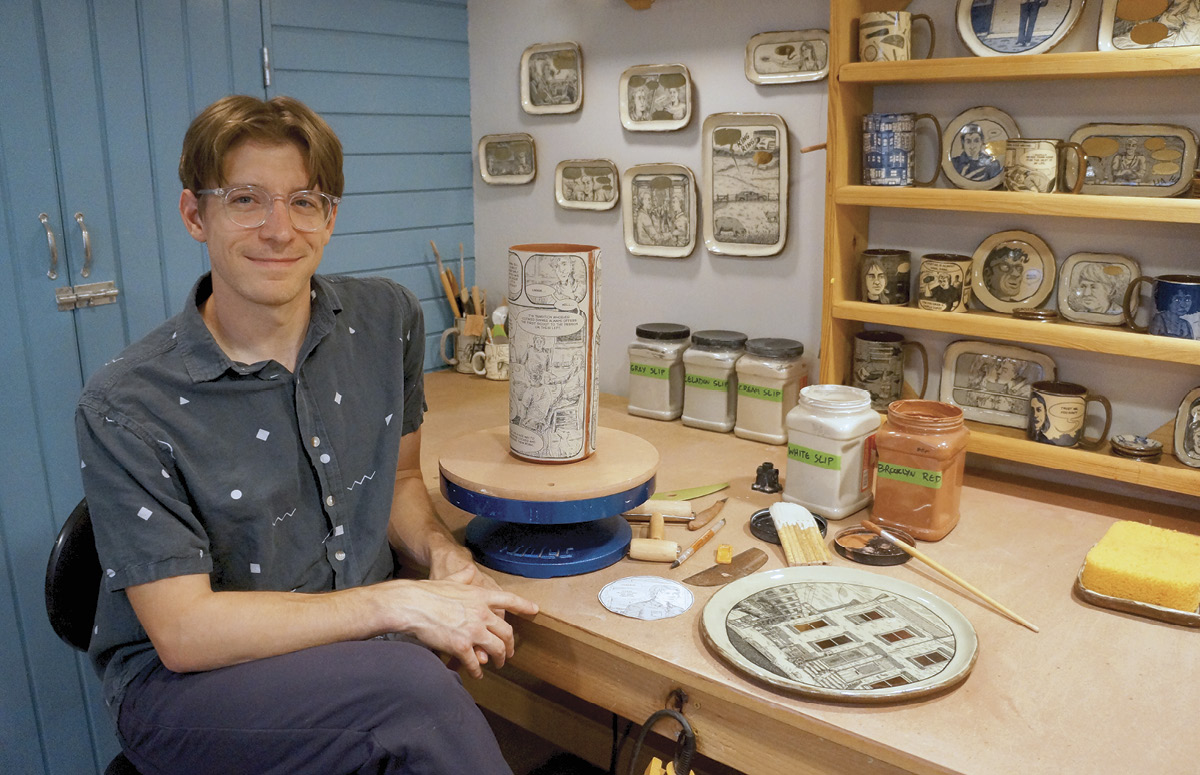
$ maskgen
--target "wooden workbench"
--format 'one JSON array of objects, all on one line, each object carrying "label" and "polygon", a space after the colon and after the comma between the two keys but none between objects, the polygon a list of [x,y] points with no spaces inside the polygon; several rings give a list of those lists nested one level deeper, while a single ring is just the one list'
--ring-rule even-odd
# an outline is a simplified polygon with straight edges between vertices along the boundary
[{"label": "wooden workbench", "polygon": [[[962,522],[945,540],[920,547],[1041,628],[1037,634],[1017,625],[916,561],[895,567],[867,568],[834,555],[834,564],[863,568],[919,585],[950,602],[970,620],[980,638],[977,664],[964,683],[940,694],[894,705],[849,705],[803,699],[762,685],[727,665],[703,642],[698,620],[704,605],[718,588],[688,587],[697,595],[693,609],[680,617],[650,623],[607,612],[597,601],[598,591],[611,580],[633,575],[658,575],[680,580],[712,564],[711,551],[703,551],[679,569],[625,559],[603,571],[544,581],[494,574],[504,587],[536,601],[542,610],[533,621],[517,621],[518,649],[502,675],[513,669],[639,723],[663,705],[672,688],[683,687],[689,698],[685,711],[695,727],[701,753],[747,773],[1077,773],[1189,773],[1200,771],[1200,688],[1200,631],[1092,607],[1073,596],[1072,586],[1085,553],[1115,519],[1129,519],[1200,534],[1200,513],[1083,491],[1044,488],[1031,480],[969,472],[962,499]],[[778,498],[750,491],[756,467],[765,460],[786,471],[785,448],[628,415],[619,396],[602,397],[600,425],[636,434],[655,444],[661,456],[657,486],[662,490],[730,480],[731,489],[696,501],[699,507],[728,495],[727,526],[718,536],[737,551],[757,545],[769,549],[768,569],[784,566],[781,550],[753,539],[745,524],[750,512]],[[455,436],[507,422],[507,385],[448,371],[427,375],[423,470],[441,516],[460,534],[470,516],[445,503],[438,492],[438,451]],[[667,536],[686,544],[693,535],[680,525],[668,525]],[[862,518],[830,522],[831,533]]]}]

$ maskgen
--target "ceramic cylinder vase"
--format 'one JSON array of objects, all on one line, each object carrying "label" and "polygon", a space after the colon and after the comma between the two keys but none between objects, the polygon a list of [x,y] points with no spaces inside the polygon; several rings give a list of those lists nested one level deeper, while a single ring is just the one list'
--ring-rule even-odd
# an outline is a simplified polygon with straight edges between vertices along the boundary
[{"label": "ceramic cylinder vase", "polygon": [[600,249],[594,246],[570,244],[527,244],[510,247],[507,299],[509,310],[510,412],[510,449],[516,457],[535,462],[564,463],[582,460],[595,452],[599,398],[597,366],[600,319],[599,272]]}]

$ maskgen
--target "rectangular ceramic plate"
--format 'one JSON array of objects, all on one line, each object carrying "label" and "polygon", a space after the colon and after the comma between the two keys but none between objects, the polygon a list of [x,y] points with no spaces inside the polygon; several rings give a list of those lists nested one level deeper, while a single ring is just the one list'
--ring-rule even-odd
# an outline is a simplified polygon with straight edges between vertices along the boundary
[{"label": "rectangular ceramic plate", "polygon": [[478,157],[481,177],[487,184],[504,185],[524,184],[532,181],[536,174],[536,152],[533,137],[526,133],[483,135],[478,144]]},{"label": "rectangular ceramic plate", "polygon": [[780,115],[768,113],[718,113],[706,117],[702,129],[703,188],[701,196],[704,207],[703,228],[705,246],[714,254],[758,257],[776,255],[784,248],[787,230],[788,158],[787,127]]},{"label": "rectangular ceramic plate", "polygon": [[1164,0],[1165,8],[1157,15],[1147,18],[1119,19],[1118,14],[1126,7],[1137,8],[1146,4],[1122,2],[1118,0],[1104,0],[1100,13],[1098,49],[1103,51],[1200,45],[1200,9],[1195,8],[1191,0]]},{"label": "rectangular ceramic plate", "polygon": [[606,159],[576,159],[562,161],[557,166],[555,172],[555,195],[557,203],[565,209],[598,210],[609,210],[617,203],[620,189],[619,173],[614,163]]},{"label": "rectangular ceramic plate", "polygon": [[1197,164],[1197,137],[1189,128],[1176,125],[1148,124],[1098,123],[1083,125],[1071,135],[1070,141],[1081,144],[1087,157],[1087,174],[1081,193],[1155,197],[1169,197],[1189,192]]},{"label": "rectangular ceramic plate", "polygon": [[1075,590],[1081,599],[1094,605],[1150,618],[1170,623],[1200,628],[1200,612],[1187,612],[1123,598],[1109,596],[1088,589],[1082,582],[1082,565],[1075,580]]},{"label": "rectangular ceramic plate", "polygon": [[681,64],[663,64],[659,65],[639,65],[628,68],[622,73],[619,84],[618,106],[622,125],[629,131],[671,131],[681,129],[689,123],[693,106],[692,80],[687,67]]},{"label": "rectangular ceramic plate", "polygon": [[676,164],[645,164],[631,166],[623,174],[621,184],[622,210],[626,248],[634,255],[682,258],[691,254],[695,248],[697,228],[697,200],[694,174],[687,166]]},{"label": "rectangular ceramic plate", "polygon": [[748,42],[745,53],[745,75],[750,82],[761,85],[816,81],[827,77],[829,69],[829,33],[820,28],[786,32],[768,32],[755,35]]},{"label": "rectangular ceramic plate", "polygon": [[580,109],[583,97],[582,56],[579,44],[574,42],[564,42],[531,45],[523,53],[520,65],[520,87],[521,103],[525,112],[531,114],[558,114],[575,112]]},{"label": "rectangular ceramic plate", "polygon": [[939,400],[960,407],[965,419],[1015,428],[1027,428],[1031,387],[1034,382],[1055,379],[1056,366],[1049,356],[1019,347],[978,341],[960,341],[949,344],[944,353]]}]

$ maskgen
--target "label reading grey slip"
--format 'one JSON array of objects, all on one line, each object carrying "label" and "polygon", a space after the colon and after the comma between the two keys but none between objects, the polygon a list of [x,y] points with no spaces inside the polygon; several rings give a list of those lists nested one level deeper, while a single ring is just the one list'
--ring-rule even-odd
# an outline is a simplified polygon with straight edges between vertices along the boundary
[{"label": "label reading grey slip", "polygon": [[877,465],[877,476],[933,489],[940,489],[942,485],[943,473],[880,462]]},{"label": "label reading grey slip", "polygon": [[824,469],[837,471],[841,471],[841,456],[815,450],[796,444],[788,444],[788,455],[789,459],[805,464]]},{"label": "label reading grey slip", "polygon": [[657,379],[669,379],[669,367],[648,365],[650,364],[630,363],[630,374]]},{"label": "label reading grey slip", "polygon": [[783,393],[782,389],[771,388],[743,383],[739,383],[738,390],[739,395],[751,398],[769,401],[777,403],[782,403]]},{"label": "label reading grey slip", "polygon": [[687,374],[685,380],[685,384],[690,387],[701,389],[719,391],[726,391],[728,388],[728,379],[724,379],[691,374]]}]

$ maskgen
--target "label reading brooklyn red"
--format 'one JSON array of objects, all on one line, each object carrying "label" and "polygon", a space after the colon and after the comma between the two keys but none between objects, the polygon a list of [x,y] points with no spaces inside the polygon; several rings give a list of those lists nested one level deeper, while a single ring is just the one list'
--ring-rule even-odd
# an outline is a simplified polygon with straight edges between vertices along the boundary
[{"label": "label reading brooklyn red", "polygon": [[884,478],[909,483],[932,489],[941,489],[943,476],[941,472],[926,470],[891,464],[880,461],[877,465],[877,476]]},{"label": "label reading brooklyn red", "polygon": [[782,403],[783,393],[782,389],[771,388],[744,383],[739,383],[738,388],[739,395],[751,398],[769,401],[777,403]]},{"label": "label reading brooklyn red", "polygon": [[630,374],[633,375],[657,379],[669,379],[669,367],[661,366],[655,366],[647,364],[635,363],[630,363]]},{"label": "label reading brooklyn red", "polygon": [[728,388],[728,380],[724,379],[692,374],[687,374],[685,380],[685,384],[690,387],[701,389],[719,391],[726,391]]}]

